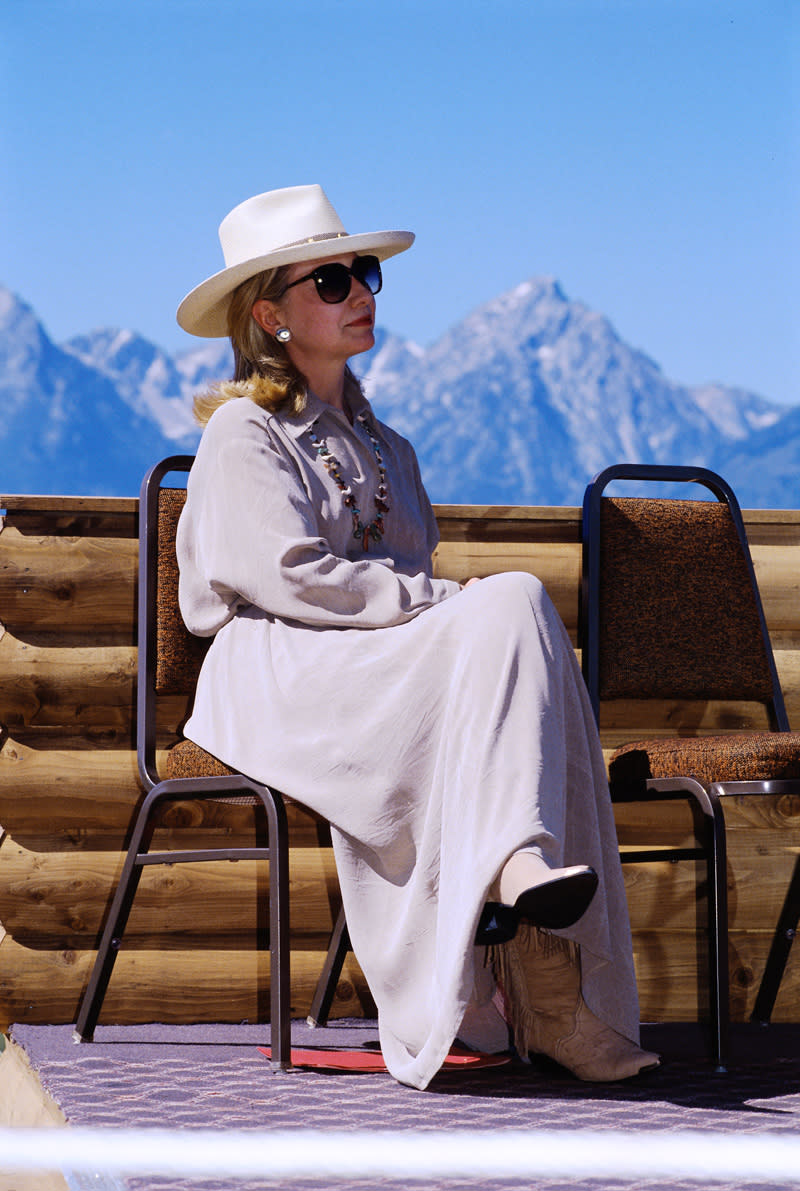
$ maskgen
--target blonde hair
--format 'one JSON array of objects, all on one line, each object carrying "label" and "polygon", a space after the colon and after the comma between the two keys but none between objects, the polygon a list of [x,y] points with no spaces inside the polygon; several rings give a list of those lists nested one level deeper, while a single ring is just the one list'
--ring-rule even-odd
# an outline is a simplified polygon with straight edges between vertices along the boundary
[{"label": "blonde hair", "polygon": [[[193,410],[196,419],[203,427],[216,409],[233,398],[246,396],[271,413],[285,410],[296,416],[304,411],[307,400],[307,380],[292,362],[285,347],[260,326],[252,314],[253,305],[259,300],[277,301],[283,295],[289,273],[288,266],[281,266],[261,273],[240,284],[231,295],[228,311],[228,330],[234,354],[234,377],[230,380],[216,383],[194,397]],[[361,385],[348,366],[345,373],[345,395],[362,395]]]}]

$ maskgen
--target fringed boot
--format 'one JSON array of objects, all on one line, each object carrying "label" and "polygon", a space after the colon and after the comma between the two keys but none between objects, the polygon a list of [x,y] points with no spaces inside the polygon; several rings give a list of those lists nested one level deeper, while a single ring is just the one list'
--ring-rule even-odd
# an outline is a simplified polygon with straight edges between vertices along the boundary
[{"label": "fringed boot", "polygon": [[521,925],[514,940],[494,948],[493,956],[497,980],[503,991],[506,1015],[518,1053],[525,1060],[530,1053],[541,1053],[556,1061],[583,1081],[602,1082],[622,1080],[659,1066],[659,1056],[643,1050],[598,1019],[586,1006],[581,993],[580,953],[576,944],[531,926]]}]

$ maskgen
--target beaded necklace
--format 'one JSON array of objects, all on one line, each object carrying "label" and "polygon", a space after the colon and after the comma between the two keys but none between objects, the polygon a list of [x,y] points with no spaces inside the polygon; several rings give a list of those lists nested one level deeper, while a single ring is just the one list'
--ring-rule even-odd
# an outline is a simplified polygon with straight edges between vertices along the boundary
[{"label": "beaded necklace", "polygon": [[361,511],[356,502],[356,498],[352,490],[341,475],[340,464],[329,448],[325,439],[317,436],[315,432],[316,420],[307,432],[318,456],[338,487],[344,494],[344,504],[350,510],[353,520],[353,537],[360,539],[364,551],[368,551],[370,539],[380,543],[384,532],[383,516],[389,512],[387,475],[380,448],[380,442],[364,413],[357,415],[357,421],[361,424],[371,443],[378,464],[379,480],[374,500],[376,517],[366,525],[361,519]]}]

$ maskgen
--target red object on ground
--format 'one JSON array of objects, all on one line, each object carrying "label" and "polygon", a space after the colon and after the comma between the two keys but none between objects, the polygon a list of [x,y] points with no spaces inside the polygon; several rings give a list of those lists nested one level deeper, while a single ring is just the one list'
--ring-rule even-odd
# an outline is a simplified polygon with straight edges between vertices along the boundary
[{"label": "red object on ground", "polygon": [[[291,1049],[292,1066],[334,1071],[347,1071],[364,1073],[385,1072],[386,1066],[380,1052],[360,1049],[328,1049],[322,1047],[310,1049]],[[445,1059],[441,1070],[448,1071],[499,1066],[510,1062],[510,1056],[506,1054],[491,1055],[453,1047]],[[267,1046],[257,1048],[266,1058],[271,1058],[271,1048]]]}]

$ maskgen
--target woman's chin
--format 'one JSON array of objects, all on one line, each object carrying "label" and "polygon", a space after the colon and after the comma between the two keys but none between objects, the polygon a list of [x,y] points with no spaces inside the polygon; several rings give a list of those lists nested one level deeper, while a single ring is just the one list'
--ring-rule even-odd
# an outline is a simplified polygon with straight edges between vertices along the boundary
[{"label": "woman's chin", "polygon": [[374,331],[370,328],[362,328],[358,339],[351,348],[350,354],[351,356],[363,353],[371,349],[375,343],[375,338]]}]

